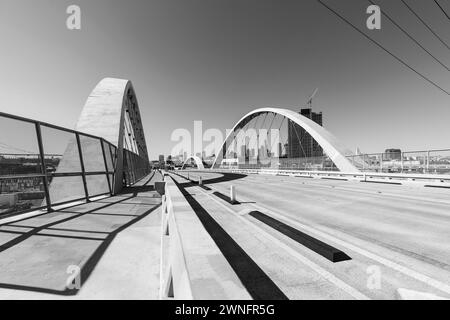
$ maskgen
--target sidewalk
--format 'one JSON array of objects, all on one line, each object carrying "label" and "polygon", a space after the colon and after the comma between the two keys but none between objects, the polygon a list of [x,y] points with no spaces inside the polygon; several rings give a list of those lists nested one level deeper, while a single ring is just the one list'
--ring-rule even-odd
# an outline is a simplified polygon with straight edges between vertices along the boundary
[{"label": "sidewalk", "polygon": [[[123,190],[120,195],[70,207],[50,213],[6,224],[0,226],[0,299],[157,299],[159,286],[160,226],[160,196],[153,188],[154,180],[162,180],[159,175],[150,174],[134,186]],[[66,288],[67,279],[71,276],[69,268],[77,268],[81,270],[81,290]]]}]

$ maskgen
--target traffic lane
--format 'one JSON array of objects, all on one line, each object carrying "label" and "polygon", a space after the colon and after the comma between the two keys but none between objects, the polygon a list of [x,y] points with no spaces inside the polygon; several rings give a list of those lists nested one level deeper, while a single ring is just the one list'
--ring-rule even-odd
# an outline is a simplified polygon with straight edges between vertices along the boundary
[{"label": "traffic lane", "polygon": [[[303,263],[284,250],[280,248],[277,242],[271,241],[266,238],[264,234],[244,223],[229,211],[225,210],[223,205],[219,205],[220,201],[214,201],[213,196],[200,189],[199,187],[190,186],[185,189],[208,213],[246,253],[251,258],[290,299],[352,299],[353,297],[337,286],[319,274],[316,269]],[[179,182],[184,182],[180,177],[174,177]],[[238,264],[243,265],[242,261]],[[214,233],[213,237],[218,233]],[[229,262],[234,264],[234,261]]]},{"label": "traffic lane", "polygon": [[[322,189],[316,190],[309,186],[299,190],[297,186],[293,187],[287,186],[280,188],[261,183],[255,185],[254,181],[248,182],[243,180],[233,182],[237,187],[237,193],[252,201],[277,208],[287,215],[300,221],[307,221],[311,224],[327,226],[331,229],[343,231],[357,237],[371,240],[403,253],[442,267],[447,268],[450,262],[449,252],[450,252],[448,231],[449,221],[445,216],[429,214],[436,210],[442,210],[442,204],[432,205],[427,204],[424,208],[416,208],[417,204],[407,204],[407,206],[414,208],[413,212],[404,208],[406,200],[387,199],[381,199],[366,195],[351,194],[337,190],[330,192]],[[213,186],[221,189],[224,194],[230,186],[225,182]]]},{"label": "traffic lane", "polygon": [[[359,244],[361,248],[365,248],[378,253],[383,257],[399,262],[405,266],[412,266],[419,271],[432,277],[435,276],[443,282],[448,284],[448,271],[441,269],[442,263],[438,261],[431,261],[432,265],[430,265],[430,259],[412,252],[397,248],[390,247],[384,243],[381,243],[364,238],[371,242],[364,241],[347,235],[343,238],[348,239],[348,243]],[[393,269],[386,269],[384,265],[382,269],[383,285],[381,289],[373,290],[366,294],[377,299],[384,298],[392,299],[397,297],[396,289],[400,287],[404,287],[420,291],[431,292],[442,295],[442,291],[437,290],[436,287],[431,287],[422,281],[418,281],[407,274],[403,274]],[[353,263],[348,266],[341,264],[334,264],[331,271],[337,273],[340,278],[355,286],[360,290],[364,290],[367,282],[367,268],[379,265],[379,261],[375,261],[355,252],[351,252]],[[314,223],[313,221],[312,225],[339,235],[342,239],[342,233],[337,231],[340,229],[333,226],[324,229],[323,224]],[[256,183],[253,181],[253,189],[262,194],[269,194],[260,190],[261,183]],[[254,199],[249,198],[242,194],[242,190],[249,189],[238,187],[238,194],[245,198],[245,201]],[[219,190],[223,193],[227,193],[228,185]],[[286,210],[277,206],[278,212],[282,211],[286,215]],[[195,180],[195,176],[191,172],[190,179]],[[214,189],[218,185],[208,185]],[[302,218],[297,220],[303,222],[306,220]],[[236,207],[242,208],[245,204]],[[406,255],[398,254],[399,251]],[[267,207],[267,201],[263,204]],[[390,250],[395,248],[397,252]],[[255,201],[258,203],[265,201]],[[384,244],[384,248],[379,246]],[[310,258],[314,259],[314,254]],[[259,223],[256,219],[254,222]],[[421,258],[422,261],[416,260]],[[358,263],[357,267],[354,263]],[[291,205],[290,207],[296,207]]]}]

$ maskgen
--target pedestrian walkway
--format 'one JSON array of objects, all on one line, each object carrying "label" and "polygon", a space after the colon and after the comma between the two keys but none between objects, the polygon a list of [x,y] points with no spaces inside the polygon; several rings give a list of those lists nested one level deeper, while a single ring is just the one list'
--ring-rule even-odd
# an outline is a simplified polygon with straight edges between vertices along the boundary
[{"label": "pedestrian walkway", "polygon": [[[160,233],[160,209],[161,197],[154,189],[153,182],[163,180],[159,172],[154,172],[133,186],[125,189],[119,195],[77,205],[41,215],[0,225],[0,299],[56,299],[60,298],[89,299],[154,299],[158,298],[159,279]],[[77,280],[70,282],[79,269],[81,288],[76,288]]]}]

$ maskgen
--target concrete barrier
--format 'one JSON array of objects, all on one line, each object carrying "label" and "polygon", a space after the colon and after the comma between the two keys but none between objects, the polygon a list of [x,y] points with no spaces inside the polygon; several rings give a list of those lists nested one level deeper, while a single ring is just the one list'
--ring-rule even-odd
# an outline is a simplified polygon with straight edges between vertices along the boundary
[{"label": "concrete barrier", "polygon": [[439,187],[450,188],[450,175],[429,174],[411,173],[392,173],[370,172],[351,172],[329,171],[306,171],[294,170],[272,169],[213,169],[209,172],[230,173],[253,174],[278,175],[324,179],[347,180],[351,180],[365,182],[376,182],[393,184],[425,186],[430,187]]},{"label": "concrete barrier", "polygon": [[250,299],[250,296],[222,253],[204,227],[194,211],[170,176],[165,176],[165,193],[162,199],[162,229],[160,277],[160,299],[170,299]]}]

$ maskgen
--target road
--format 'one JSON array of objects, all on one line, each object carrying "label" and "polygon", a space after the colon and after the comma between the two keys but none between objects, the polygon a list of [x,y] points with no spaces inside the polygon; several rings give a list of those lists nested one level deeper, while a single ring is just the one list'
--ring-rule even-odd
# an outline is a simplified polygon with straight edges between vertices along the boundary
[{"label": "road", "polygon": [[[405,297],[403,289],[412,294],[430,294],[450,299],[450,189],[420,187],[284,176],[226,174],[209,172],[175,171],[171,175],[191,198],[211,216],[270,278],[289,299],[397,299]],[[332,262],[291,235],[286,230],[288,226],[345,253],[350,259],[337,262]],[[235,186],[239,204],[230,204],[222,195],[229,195],[230,185]],[[197,182],[201,175],[204,187],[191,183],[186,178]],[[253,215],[252,211],[259,211],[266,219]]]}]

